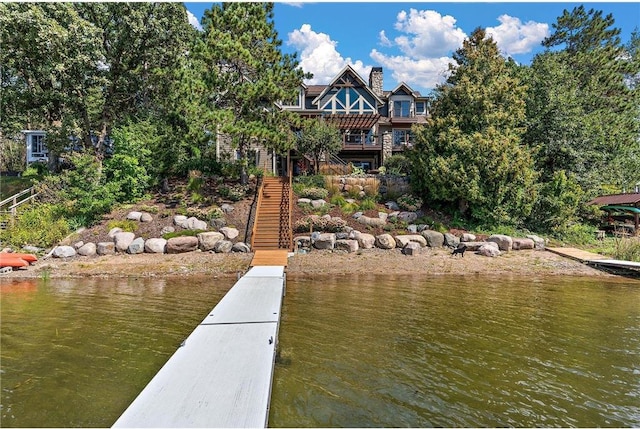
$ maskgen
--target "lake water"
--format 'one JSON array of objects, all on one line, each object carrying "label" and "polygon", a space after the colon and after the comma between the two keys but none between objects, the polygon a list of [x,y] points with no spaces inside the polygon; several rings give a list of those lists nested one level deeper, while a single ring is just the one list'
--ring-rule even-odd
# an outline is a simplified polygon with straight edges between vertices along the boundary
[{"label": "lake water", "polygon": [[[472,275],[426,277],[357,275],[340,277],[288,278],[269,422],[272,427],[506,426],[587,427],[640,427],[640,281],[622,278],[608,279],[564,277],[528,278],[498,278]],[[79,279],[18,282],[3,279],[0,288],[0,343],[1,427],[110,427],[174,351],[234,283],[235,279],[190,278],[177,280],[155,279]]]}]

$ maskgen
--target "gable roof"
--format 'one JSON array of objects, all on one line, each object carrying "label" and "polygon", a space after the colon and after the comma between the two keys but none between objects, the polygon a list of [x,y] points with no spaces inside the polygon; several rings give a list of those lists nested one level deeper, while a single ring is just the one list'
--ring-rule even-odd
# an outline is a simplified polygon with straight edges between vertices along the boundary
[{"label": "gable roof", "polygon": [[337,84],[340,79],[346,74],[344,73],[350,72],[358,81],[367,92],[370,93],[379,104],[384,104],[383,100],[371,90],[367,84],[357,72],[348,64],[343,68],[341,72],[337,74],[335,78],[327,85],[325,87],[321,93],[313,100],[313,104],[317,104],[322,97],[333,87]]},{"label": "gable roof", "polygon": [[640,193],[627,193],[625,194],[620,194],[600,196],[592,200],[587,204],[604,205],[620,205],[629,204],[636,205],[640,203]]},{"label": "gable roof", "polygon": [[388,95],[389,96],[393,95],[402,89],[405,89],[405,93],[406,92],[411,95],[415,98],[422,98],[422,97],[420,93],[421,92],[415,91],[404,82],[400,82]]}]

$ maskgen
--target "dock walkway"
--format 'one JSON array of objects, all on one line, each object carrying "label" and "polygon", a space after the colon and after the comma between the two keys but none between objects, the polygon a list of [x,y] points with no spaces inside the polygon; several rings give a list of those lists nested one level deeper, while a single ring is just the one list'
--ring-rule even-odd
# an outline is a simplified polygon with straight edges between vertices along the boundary
[{"label": "dock walkway", "polygon": [[284,266],[253,266],[231,289],[186,339],[180,347],[114,424],[113,427],[267,427],[269,406],[281,309],[285,288]]},{"label": "dock walkway", "polygon": [[582,250],[573,248],[547,248],[547,250],[553,253],[576,260],[582,263],[585,263],[589,265],[610,267],[614,268],[635,269],[640,269],[640,263],[638,262],[617,260],[608,258],[605,256]]}]

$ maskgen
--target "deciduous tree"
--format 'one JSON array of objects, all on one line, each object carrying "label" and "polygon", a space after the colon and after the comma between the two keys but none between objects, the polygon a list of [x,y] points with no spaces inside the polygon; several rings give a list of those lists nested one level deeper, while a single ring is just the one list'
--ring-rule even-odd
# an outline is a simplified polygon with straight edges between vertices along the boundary
[{"label": "deciduous tree", "polygon": [[338,153],[342,148],[342,138],[340,130],[336,126],[321,119],[308,119],[303,122],[301,131],[298,136],[296,148],[299,152],[310,157],[314,160],[314,166],[317,174],[320,161],[323,155],[329,157]]}]

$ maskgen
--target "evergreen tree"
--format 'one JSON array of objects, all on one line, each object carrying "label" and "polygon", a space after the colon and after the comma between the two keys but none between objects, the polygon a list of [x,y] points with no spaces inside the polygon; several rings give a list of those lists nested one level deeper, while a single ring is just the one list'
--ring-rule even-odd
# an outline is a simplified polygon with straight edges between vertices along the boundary
[{"label": "evergreen tree", "polygon": [[275,103],[292,98],[302,81],[304,74],[298,67],[296,55],[283,54],[280,49],[281,43],[273,26],[273,3],[224,3],[213,5],[212,9],[206,11],[203,20],[204,36],[196,52],[205,65],[204,83],[207,89],[206,102],[212,113],[207,129],[231,136],[234,146],[238,149],[242,165],[241,182],[246,183],[248,162],[247,155],[251,144],[262,144],[278,152],[282,152],[292,147],[295,141],[291,128],[297,120],[297,115],[278,109]]},{"label": "evergreen tree", "polygon": [[456,64],[450,66],[451,74],[446,83],[437,87],[430,117],[426,127],[414,130],[416,137],[415,147],[408,154],[412,166],[411,179],[414,187],[426,201],[451,203],[457,206],[460,212],[478,223],[487,225],[504,224],[518,224],[529,214],[534,196],[535,174],[531,167],[531,157],[529,151],[521,146],[521,135],[524,129],[524,102],[525,88],[517,77],[518,72],[500,56],[496,43],[481,29],[476,29],[454,56]]}]

